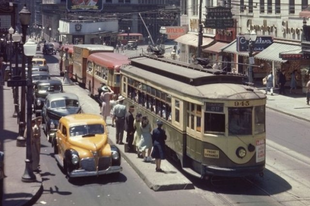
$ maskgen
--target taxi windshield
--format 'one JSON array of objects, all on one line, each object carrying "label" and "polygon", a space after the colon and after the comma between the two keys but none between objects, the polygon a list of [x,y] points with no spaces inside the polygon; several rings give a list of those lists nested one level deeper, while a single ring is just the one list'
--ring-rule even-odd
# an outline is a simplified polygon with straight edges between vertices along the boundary
[{"label": "taxi windshield", "polygon": [[70,130],[70,136],[82,136],[91,134],[95,135],[96,134],[104,134],[104,126],[101,124],[91,124],[89,125],[82,125],[70,127],[69,132]]}]

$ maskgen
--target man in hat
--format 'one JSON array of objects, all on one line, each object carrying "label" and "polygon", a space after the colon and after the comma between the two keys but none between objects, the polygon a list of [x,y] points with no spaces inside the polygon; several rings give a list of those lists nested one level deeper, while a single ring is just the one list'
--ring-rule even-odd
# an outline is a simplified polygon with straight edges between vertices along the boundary
[{"label": "man in hat", "polygon": [[134,118],[133,114],[134,110],[134,106],[132,105],[130,106],[125,118],[125,129],[127,133],[127,136],[126,141],[128,144],[128,148],[131,152],[133,149],[133,144],[132,146],[134,134],[135,131],[134,126]]},{"label": "man in hat", "polygon": [[117,104],[114,106],[112,114],[112,122],[115,122],[116,132],[116,143],[119,144],[125,144],[121,141],[123,141],[123,137],[125,126],[125,117],[127,112],[126,110],[126,106],[122,103],[124,103],[124,97],[120,96],[119,95]]}]

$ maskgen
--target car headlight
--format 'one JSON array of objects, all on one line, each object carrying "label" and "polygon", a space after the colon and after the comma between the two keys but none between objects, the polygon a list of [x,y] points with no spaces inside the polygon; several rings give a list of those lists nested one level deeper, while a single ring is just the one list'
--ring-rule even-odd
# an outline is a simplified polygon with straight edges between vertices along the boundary
[{"label": "car headlight", "polygon": [[242,147],[239,147],[236,151],[236,155],[240,158],[244,158],[246,155],[246,149]]},{"label": "car headlight", "polygon": [[41,100],[39,99],[38,98],[36,102],[37,106],[40,106],[41,104]]},{"label": "car headlight", "polygon": [[119,155],[118,151],[116,151],[112,150],[112,158],[115,160],[119,159],[120,156]]},{"label": "car headlight", "polygon": [[52,121],[50,124],[50,129],[55,129],[55,125]]},{"label": "car headlight", "polygon": [[74,165],[78,164],[79,160],[79,158],[77,154],[72,154],[71,161],[73,165],[74,163]]}]

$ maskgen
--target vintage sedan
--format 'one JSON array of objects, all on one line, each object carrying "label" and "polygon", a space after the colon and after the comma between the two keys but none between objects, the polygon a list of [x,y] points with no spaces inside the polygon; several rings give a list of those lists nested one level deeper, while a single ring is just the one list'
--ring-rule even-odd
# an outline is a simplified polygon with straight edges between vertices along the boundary
[{"label": "vintage sedan", "polygon": [[51,78],[49,72],[43,71],[32,71],[32,83],[34,84],[39,81],[44,80],[50,80]]},{"label": "vintage sedan", "polygon": [[49,142],[53,142],[53,141],[55,137],[59,120],[62,117],[70,114],[74,114],[81,113],[81,107],[78,96],[76,94],[70,93],[54,93],[47,95],[42,111],[42,118],[44,123],[43,126],[46,136]]},{"label": "vintage sedan", "polygon": [[62,117],[59,121],[54,146],[55,159],[65,172],[68,178],[87,176],[97,176],[107,174],[118,174],[122,171],[121,162],[121,155],[119,149],[114,145],[110,145],[108,142],[108,133],[105,121],[103,120],[102,116],[93,114],[75,114]]},{"label": "vintage sedan", "polygon": [[36,82],[34,86],[34,102],[33,100],[34,107],[34,111],[36,116],[37,116],[41,115],[42,109],[47,95],[53,93],[59,93],[63,92],[63,88],[62,83],[60,80],[41,80],[37,82]]}]

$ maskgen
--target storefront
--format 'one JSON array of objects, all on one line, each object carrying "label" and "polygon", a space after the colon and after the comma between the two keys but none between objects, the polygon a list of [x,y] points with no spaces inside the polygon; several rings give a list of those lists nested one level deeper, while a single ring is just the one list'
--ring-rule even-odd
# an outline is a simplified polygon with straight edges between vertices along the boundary
[{"label": "storefront", "polygon": [[[179,49],[180,47],[179,60],[181,61],[188,62],[192,62],[194,56],[195,57],[196,56],[198,47],[198,34],[188,33],[186,34],[181,36],[174,40],[180,44]],[[214,39],[212,38],[207,37],[203,37],[202,46],[201,44],[202,50],[205,46],[206,47],[214,42]],[[201,57],[207,57],[209,56],[205,53],[202,53]]]},{"label": "storefront", "polygon": [[310,53],[308,53],[304,52],[300,49],[296,50],[286,51],[280,53],[279,56],[281,59],[289,61],[288,62],[286,76],[288,81],[290,81],[291,77],[290,76],[291,72],[295,70],[297,71],[296,79],[298,88],[301,88],[303,93],[306,93],[306,83],[307,83],[309,79],[310,65]]}]

